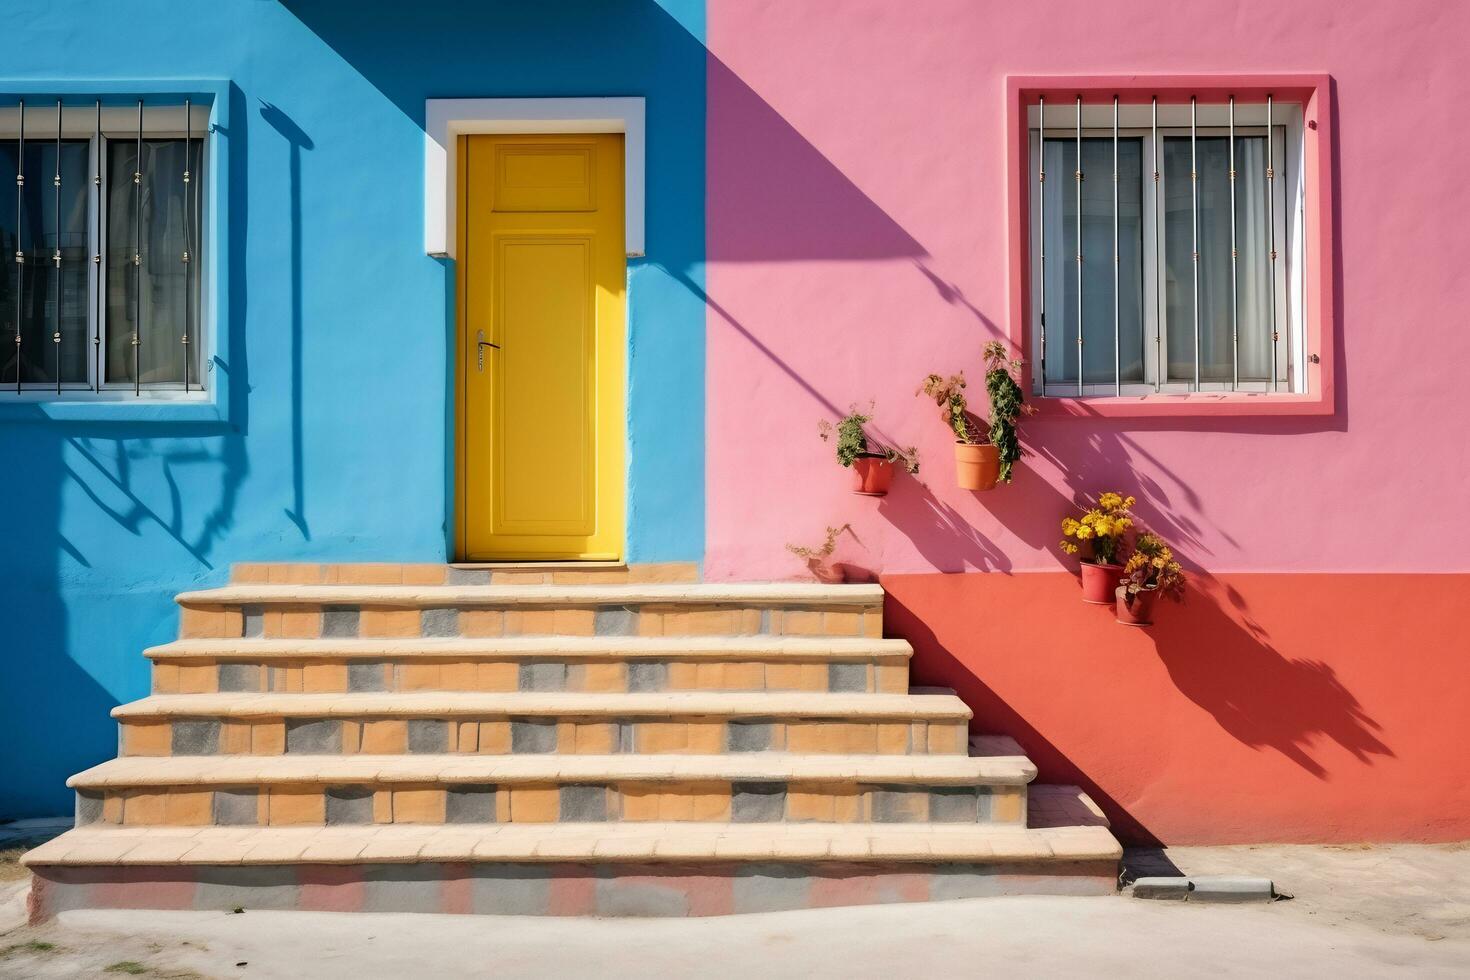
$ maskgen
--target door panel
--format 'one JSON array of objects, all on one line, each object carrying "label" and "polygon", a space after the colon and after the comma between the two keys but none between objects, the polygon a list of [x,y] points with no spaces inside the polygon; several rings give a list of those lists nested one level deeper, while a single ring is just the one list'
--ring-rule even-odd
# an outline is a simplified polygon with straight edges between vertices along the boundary
[{"label": "door panel", "polygon": [[469,136],[462,141],[460,324],[459,554],[468,559],[553,558],[620,559],[623,538],[624,260],[621,136]]}]

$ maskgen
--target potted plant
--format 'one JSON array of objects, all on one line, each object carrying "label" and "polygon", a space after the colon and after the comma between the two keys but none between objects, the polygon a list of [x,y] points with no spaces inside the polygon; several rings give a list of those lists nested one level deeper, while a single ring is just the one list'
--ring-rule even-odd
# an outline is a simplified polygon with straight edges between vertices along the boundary
[{"label": "potted plant", "polygon": [[1159,596],[1182,602],[1184,587],[1184,578],[1181,567],[1164,541],[1152,532],[1144,532],[1137,537],[1132,554],[1125,565],[1121,582],[1115,591],[1117,622],[1133,626],[1151,626],[1154,603]]},{"label": "potted plant", "polygon": [[1024,393],[1017,379],[1023,361],[1009,358],[1005,345],[997,340],[986,344],[982,352],[986,367],[985,382],[990,411],[988,424],[981,424],[968,410],[965,393],[966,382],[962,372],[944,378],[937,374],[928,374],[918,393],[932,399],[940,408],[943,420],[956,436],[955,450],[957,483],[963,489],[988,491],[1001,481],[1010,483],[1014,464],[1024,455],[1018,440],[1016,424],[1019,417],[1032,411],[1024,402]]},{"label": "potted plant", "polygon": [[901,464],[909,474],[918,474],[919,462],[916,448],[901,449],[869,440],[864,428],[871,420],[871,404],[866,412],[861,412],[854,406],[835,426],[827,420],[819,421],[819,434],[824,441],[835,438],[836,458],[842,466],[854,470],[854,492],[865,495],[882,496],[886,494],[891,483],[896,464]]},{"label": "potted plant", "polygon": [[824,543],[819,547],[813,548],[787,543],[786,549],[804,562],[811,573],[819,582],[826,584],[840,584],[845,580],[846,576],[842,567],[828,561],[835,550],[837,541],[841,534],[845,532],[852,533],[849,523],[838,527],[827,527]]},{"label": "potted plant", "polygon": [[1136,498],[1109,491],[1099,495],[1097,505],[1084,512],[1080,518],[1066,517],[1061,522],[1064,539],[1059,547],[1068,554],[1078,554],[1084,544],[1089,549],[1089,557],[1080,561],[1083,601],[1097,604],[1108,604],[1114,601],[1114,593],[1121,580],[1125,568],[1115,560],[1124,535],[1135,524],[1130,511]]}]

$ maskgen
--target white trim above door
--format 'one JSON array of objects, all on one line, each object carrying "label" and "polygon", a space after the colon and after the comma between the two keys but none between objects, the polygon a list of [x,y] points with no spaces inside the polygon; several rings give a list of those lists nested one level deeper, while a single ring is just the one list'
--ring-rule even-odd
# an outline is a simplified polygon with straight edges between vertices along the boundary
[{"label": "white trim above door", "polygon": [[426,99],[425,130],[425,249],[430,256],[455,258],[457,209],[456,190],[458,186],[456,140],[461,135],[502,135],[544,133],[624,133],[625,247],[628,257],[644,255],[645,100],[641,97],[613,97],[609,98],[460,99]]}]

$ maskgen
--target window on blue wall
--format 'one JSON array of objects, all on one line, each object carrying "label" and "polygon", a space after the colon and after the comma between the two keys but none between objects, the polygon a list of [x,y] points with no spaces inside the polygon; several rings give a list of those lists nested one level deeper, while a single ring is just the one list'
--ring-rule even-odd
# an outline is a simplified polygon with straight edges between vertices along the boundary
[{"label": "window on blue wall", "polygon": [[194,107],[187,139],[183,106],[145,107],[140,140],[137,106],[92,106],[27,103],[22,134],[18,109],[0,110],[0,373],[0,397],[54,392],[164,395],[204,389],[201,367],[208,332],[201,302],[208,268],[203,247],[206,107]]}]

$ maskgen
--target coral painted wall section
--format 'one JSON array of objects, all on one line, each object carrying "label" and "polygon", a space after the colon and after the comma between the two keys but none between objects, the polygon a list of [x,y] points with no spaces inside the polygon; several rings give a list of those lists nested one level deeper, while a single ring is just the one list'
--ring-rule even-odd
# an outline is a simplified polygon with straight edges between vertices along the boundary
[{"label": "coral painted wall section", "polygon": [[1011,575],[885,575],[887,629],[914,643],[913,673],[918,682],[952,686],[974,711],[973,731],[1010,733],[1038,765],[1041,782],[1077,782],[1106,809],[1120,838],[1136,843],[1339,842],[1370,840],[1448,841],[1470,837],[1470,765],[1464,707],[1470,700],[1470,658],[1463,625],[1470,575],[1278,574],[1197,575],[1185,605],[1163,604],[1148,630],[1114,624],[1112,608],[1082,604],[1074,576],[1061,572]]}]

